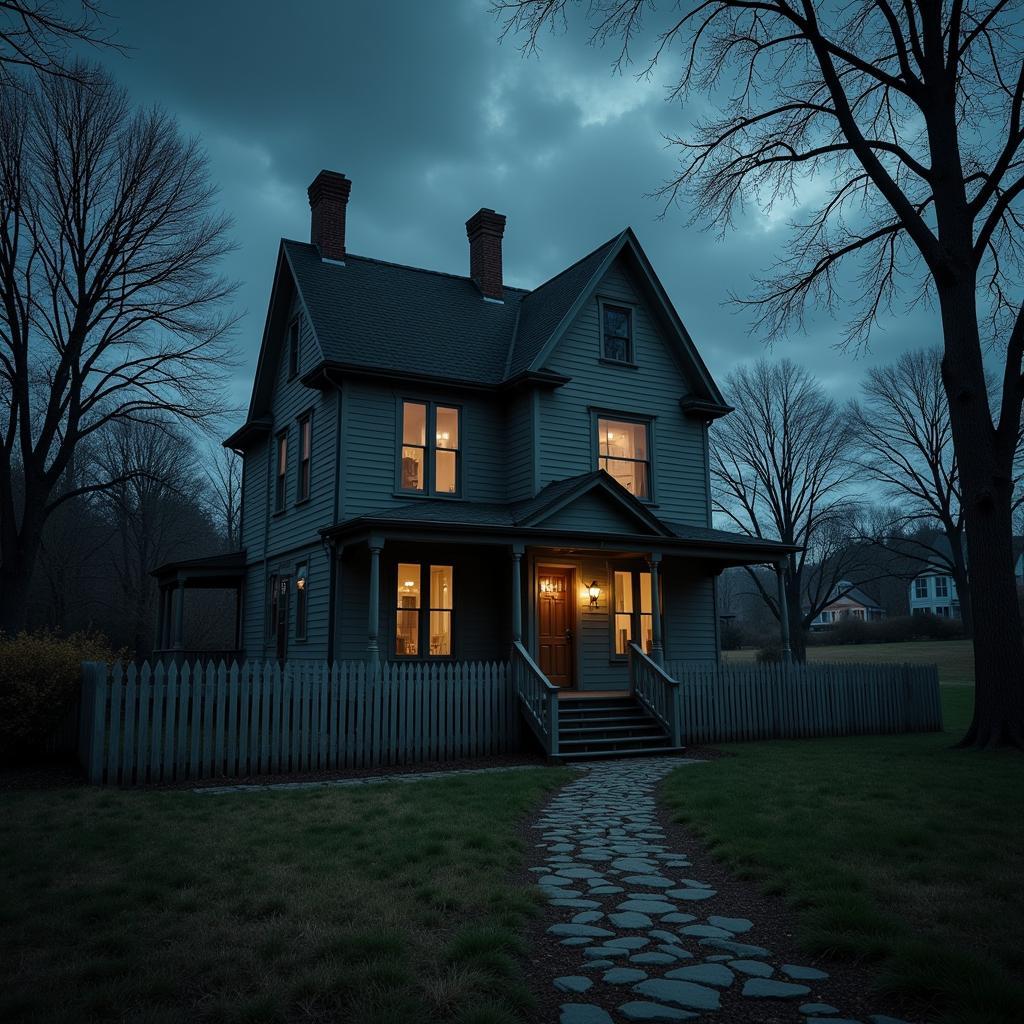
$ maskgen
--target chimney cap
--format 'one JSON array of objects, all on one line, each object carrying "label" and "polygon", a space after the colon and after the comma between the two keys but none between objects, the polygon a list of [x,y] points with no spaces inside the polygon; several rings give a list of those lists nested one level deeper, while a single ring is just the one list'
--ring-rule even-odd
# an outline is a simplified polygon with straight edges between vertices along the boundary
[{"label": "chimney cap", "polygon": [[506,215],[496,213],[492,208],[481,208],[467,220],[466,225],[467,236],[472,237],[484,231],[490,232],[502,237],[506,222]]},{"label": "chimney cap", "polygon": [[316,202],[322,197],[329,196],[347,200],[351,187],[351,180],[347,178],[345,174],[335,171],[323,169],[317,175],[308,187],[307,193],[311,204]]}]

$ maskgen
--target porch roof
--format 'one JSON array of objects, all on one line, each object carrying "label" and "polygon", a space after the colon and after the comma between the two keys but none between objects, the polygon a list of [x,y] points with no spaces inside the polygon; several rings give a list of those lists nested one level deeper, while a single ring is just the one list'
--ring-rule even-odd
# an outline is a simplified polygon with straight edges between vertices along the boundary
[{"label": "porch roof", "polygon": [[[652,550],[675,551],[742,564],[776,561],[799,547],[711,528],[663,521],[648,507],[602,470],[547,484],[534,498],[508,503],[487,503],[441,499],[415,499],[358,516],[321,531],[326,538],[339,541],[354,540],[373,533],[406,539],[438,539],[495,544],[515,542],[607,550],[647,551]],[[637,526],[635,531],[610,532],[606,529],[567,528],[547,522],[557,511],[598,490],[631,517]]]},{"label": "porch roof", "polygon": [[216,588],[236,586],[241,583],[245,575],[246,559],[246,552],[242,550],[197,558],[167,562],[151,570],[150,574],[163,586],[173,583],[183,583],[187,586]]}]

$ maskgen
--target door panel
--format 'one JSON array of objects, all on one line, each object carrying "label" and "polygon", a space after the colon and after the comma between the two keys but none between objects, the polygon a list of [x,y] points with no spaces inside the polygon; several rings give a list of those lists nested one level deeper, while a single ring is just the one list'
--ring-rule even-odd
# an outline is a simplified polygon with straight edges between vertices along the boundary
[{"label": "door panel", "polygon": [[572,569],[549,569],[538,566],[537,630],[539,662],[540,668],[554,685],[562,687],[571,687],[575,685],[573,657],[574,597],[573,581],[574,575]]}]

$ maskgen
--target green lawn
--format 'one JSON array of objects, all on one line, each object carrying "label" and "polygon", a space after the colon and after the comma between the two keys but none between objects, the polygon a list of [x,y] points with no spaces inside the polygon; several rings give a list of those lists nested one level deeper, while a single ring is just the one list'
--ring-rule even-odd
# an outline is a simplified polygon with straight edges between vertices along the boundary
[{"label": "green lawn", "polygon": [[[1017,1024],[1024,1019],[1024,813],[1024,761],[1019,754],[963,752],[950,747],[969,722],[972,694],[969,686],[943,686],[946,734],[765,742],[728,746],[737,756],[717,761],[710,770],[675,772],[666,782],[662,795],[671,813],[702,836],[717,857],[768,891],[783,894],[797,911],[801,944],[812,953],[874,962],[879,986],[925,1011],[928,1018],[963,1024]],[[918,645],[876,645],[888,649]],[[903,650],[895,660],[911,660]],[[939,663],[948,671],[953,658]]]},{"label": "green lawn", "polygon": [[[808,661],[817,661],[845,663],[901,662],[937,664],[939,668],[940,682],[944,684],[972,684],[974,679],[972,646],[969,640],[950,640],[946,641],[915,641],[911,642],[814,646],[808,647]],[[758,652],[752,648],[743,650],[723,652],[723,660],[741,662],[754,661]]]},{"label": "green lawn", "polygon": [[0,1020],[9,1021],[247,1022],[306,1021],[497,1024],[519,1020],[531,1001],[518,969],[521,924],[536,905],[510,882],[524,852],[517,827],[568,774],[562,769],[538,769],[419,783],[216,796],[179,792],[106,791],[82,787],[51,791],[10,791],[0,794],[4,830],[0,853]]}]

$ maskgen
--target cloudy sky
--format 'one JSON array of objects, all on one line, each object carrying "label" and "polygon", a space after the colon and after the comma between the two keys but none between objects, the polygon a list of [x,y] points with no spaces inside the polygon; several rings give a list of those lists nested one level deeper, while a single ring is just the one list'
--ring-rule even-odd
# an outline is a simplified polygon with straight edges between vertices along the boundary
[{"label": "cloudy sky", "polygon": [[[646,197],[672,173],[676,158],[663,144],[662,133],[683,133],[710,101],[694,100],[686,107],[665,102],[664,76],[647,82],[611,73],[612,52],[588,46],[585,24],[570,24],[570,33],[546,40],[541,57],[523,59],[514,41],[498,42],[499,29],[484,0],[368,0],[361,2],[242,0],[180,0],[174,4],[107,0],[120,40],[132,48],[124,58],[107,52],[100,57],[140,104],[159,103],[178,116],[183,129],[203,137],[225,208],[235,217],[237,249],[227,271],[241,282],[237,303],[246,311],[238,338],[241,362],[224,397],[228,404],[245,404],[259,345],[279,237],[309,238],[306,187],[321,167],[344,171],[353,181],[346,243],[354,253],[457,273],[469,272],[464,222],[481,205],[506,213],[505,266],[508,283],[533,288],[620,230],[632,225],[713,373],[722,380],[734,366],[766,350],[744,316],[725,304],[730,293],[749,293],[752,276],[771,267],[786,231],[786,218],[751,212],[725,239],[688,225],[689,211],[674,208],[662,219],[659,201]],[[771,350],[805,364],[842,398],[851,393],[867,365],[934,340],[934,314],[926,310],[899,318],[875,338],[872,352],[856,361],[832,348],[843,326],[826,318]]]}]

